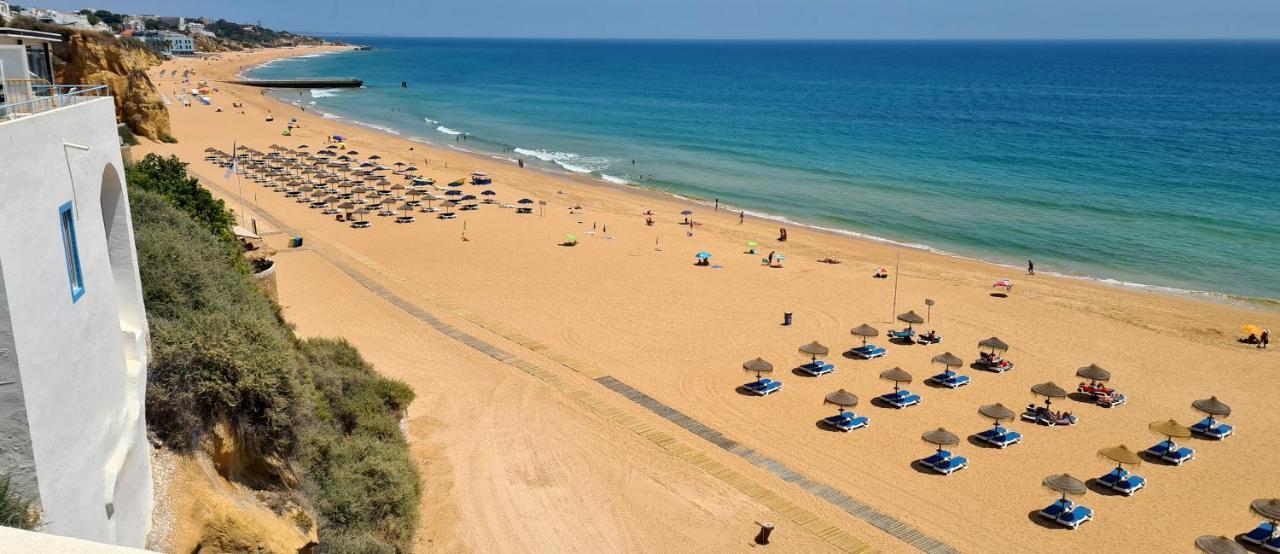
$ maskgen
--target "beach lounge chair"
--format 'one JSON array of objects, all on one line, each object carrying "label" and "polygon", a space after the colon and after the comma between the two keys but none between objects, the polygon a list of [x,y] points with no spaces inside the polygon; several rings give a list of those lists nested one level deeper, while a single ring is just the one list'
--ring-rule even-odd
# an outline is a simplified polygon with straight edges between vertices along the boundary
[{"label": "beach lounge chair", "polygon": [[1093,515],[1092,510],[1084,506],[1078,505],[1068,511],[1065,511],[1055,519],[1057,522],[1071,529],[1075,529],[1085,522],[1091,520]]},{"label": "beach lounge chair", "polygon": [[850,353],[860,358],[867,360],[883,356],[887,354],[887,350],[872,344],[867,344],[867,345],[851,349]]},{"label": "beach lounge chair", "polygon": [[1078,386],[1077,391],[1081,393],[1097,397],[1102,396],[1109,395],[1115,392],[1114,389],[1109,388],[1101,384],[1096,384],[1080,383]]},{"label": "beach lounge chair", "polygon": [[816,377],[830,373],[835,370],[835,365],[821,360],[801,365],[798,369],[807,374]]},{"label": "beach lounge chair", "polygon": [[1211,439],[1222,440],[1229,436],[1234,432],[1234,428],[1228,424],[1218,422],[1210,418],[1205,418],[1190,427],[1191,431]]},{"label": "beach lounge chair", "polygon": [[919,336],[916,341],[919,344],[924,345],[928,345],[937,344],[941,342],[942,336],[935,333],[926,333]]},{"label": "beach lounge chair", "polygon": [[955,389],[970,383],[970,377],[966,375],[962,375],[948,370],[946,372],[932,376],[927,381],[953,389]]},{"label": "beach lounge chair", "polygon": [[822,421],[828,425],[842,431],[846,432],[865,427],[869,424],[869,418],[862,416],[857,416],[851,412],[843,412],[843,413],[825,418]]},{"label": "beach lounge chair", "polygon": [[395,221],[395,222],[399,224],[408,223],[412,223],[416,221],[415,216],[398,216]]},{"label": "beach lounge chair", "polygon": [[976,434],[980,441],[981,440],[999,448],[1004,448],[1010,445],[1020,442],[1022,435],[1015,431],[1010,431],[1003,427],[995,427]]},{"label": "beach lounge chair", "polygon": [[1000,356],[991,356],[984,353],[982,357],[978,362],[984,369],[997,373],[1002,373],[1014,369],[1014,364]]},{"label": "beach lounge chair", "polygon": [[956,456],[929,466],[936,471],[945,475],[948,475],[967,467],[967,459],[962,456]]},{"label": "beach lounge chair", "polygon": [[1098,483],[1106,487],[1110,488],[1127,496],[1131,496],[1135,492],[1145,487],[1145,478],[1133,474],[1122,468],[1116,468],[1107,474],[1097,479]]},{"label": "beach lounge chair", "polygon": [[904,389],[896,392],[884,394],[880,398],[885,402],[898,409],[903,409],[920,403],[922,399],[919,395],[913,394]]},{"label": "beach lounge chair", "polygon": [[1039,511],[1039,515],[1052,521],[1057,521],[1058,517],[1065,513],[1074,509],[1074,502],[1064,498],[1056,500],[1053,504]]},{"label": "beach lounge chair", "polygon": [[902,339],[910,341],[915,335],[915,331],[912,329],[905,329],[900,331],[896,331],[892,330],[888,331],[887,336],[891,339]]},{"label": "beach lounge chair", "polygon": [[372,227],[372,222],[363,220],[358,221],[352,222],[351,227],[358,229],[364,229]]},{"label": "beach lounge chair", "polygon": [[782,382],[773,380],[767,378],[763,378],[756,381],[742,385],[745,389],[759,396],[765,396],[778,391],[782,386]]},{"label": "beach lounge chair", "polygon": [[952,456],[951,452],[944,450],[939,450],[932,455],[918,461],[924,465],[932,467],[932,466],[948,461]]},{"label": "beach lounge chair", "polygon": [[1264,521],[1258,525],[1255,529],[1246,534],[1240,536],[1240,539],[1255,545],[1261,545],[1265,542],[1272,540],[1275,534],[1275,530],[1272,524]]},{"label": "beach lounge chair", "polygon": [[1101,407],[1106,408],[1112,408],[1123,405],[1127,402],[1127,397],[1121,393],[1113,391],[1110,395],[1102,395],[1096,397],[1096,404]]},{"label": "beach lounge chair", "polygon": [[1194,450],[1188,447],[1177,448],[1176,444],[1169,441],[1162,441],[1145,451],[1149,454],[1160,459],[1179,466],[1188,461],[1192,460],[1195,454]]}]

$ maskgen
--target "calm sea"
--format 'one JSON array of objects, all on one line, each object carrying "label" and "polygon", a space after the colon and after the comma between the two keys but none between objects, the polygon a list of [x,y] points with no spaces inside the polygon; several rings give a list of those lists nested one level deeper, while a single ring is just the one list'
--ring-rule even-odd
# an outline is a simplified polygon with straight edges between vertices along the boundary
[{"label": "calm sea", "polygon": [[1280,297],[1280,42],[712,42],[345,38],[376,49],[280,61],[251,71],[257,77],[349,76],[365,79],[365,88],[280,93],[319,111],[422,141],[509,158],[521,157],[550,170],[583,173],[617,183],[629,182],[816,226],[1022,267],[1031,258],[1042,271],[1143,285],[1255,298]]}]

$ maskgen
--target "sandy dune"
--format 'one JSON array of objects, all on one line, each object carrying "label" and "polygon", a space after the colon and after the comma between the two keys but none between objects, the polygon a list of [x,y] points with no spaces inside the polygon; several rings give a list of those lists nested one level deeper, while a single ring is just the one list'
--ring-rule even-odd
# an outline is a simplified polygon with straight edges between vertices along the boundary
[{"label": "sandy dune", "polygon": [[[199,161],[204,147],[322,144],[326,133],[347,133],[352,149],[415,163],[442,184],[477,168],[489,172],[504,203],[526,196],[547,201],[545,217],[487,206],[463,219],[398,225],[377,217],[373,229],[356,231],[245,180],[244,201],[265,230],[267,214],[305,237],[307,249],[280,254],[281,301],[302,334],[347,336],[385,373],[409,381],[419,393],[409,426],[428,486],[422,550],[521,551],[746,550],[755,520],[778,523],[780,549],[818,551],[840,547],[758,498],[688,461],[699,453],[862,543],[884,551],[910,550],[906,543],[788,482],[673,425],[591,379],[610,375],[743,444],[964,552],[1187,550],[1196,535],[1245,532],[1258,522],[1246,512],[1251,498],[1280,495],[1279,457],[1271,441],[1278,355],[1234,343],[1241,322],[1280,328],[1278,314],[1047,276],[1028,277],[1006,268],[795,229],[779,244],[775,225],[648,193],[527,170],[318,118],[263,97],[256,90],[221,84],[212,107],[172,108],[176,145],[147,144],[134,151],[178,153],[236,208],[237,181],[223,181],[221,168]],[[1222,443],[1189,439],[1198,457],[1180,468],[1150,462],[1137,469],[1151,484],[1131,498],[1092,491],[1081,500],[1096,511],[1096,519],[1073,533],[1043,524],[1033,514],[1053,499],[1039,481],[1050,473],[1069,472],[1084,480],[1109,470],[1094,451],[1118,443],[1141,449],[1157,442],[1147,423],[1172,417],[1188,425],[1198,418],[1189,403],[1214,393],[1234,407],[1238,434]],[[975,409],[998,401],[1018,411],[1033,399],[1029,386],[1051,380],[1073,391],[1075,369],[1091,362],[1110,369],[1129,403],[1112,411],[1067,398],[1055,404],[1081,417],[1075,428],[1046,428],[1015,422],[1025,441],[1006,450],[986,449],[967,436],[988,426]],[[925,297],[937,301],[926,327],[944,335],[941,346],[888,346],[887,358],[856,362],[838,355],[857,343],[848,330],[864,321],[884,331],[892,326],[894,281],[871,279],[875,266],[891,265],[901,249],[897,310],[926,313]],[[488,357],[416,320],[350,279],[335,263],[355,269],[426,312],[538,365],[552,382]],[[1010,343],[1017,369],[1001,376],[965,367],[973,384],[955,391],[926,386],[931,357],[947,350],[972,361],[980,339],[994,335]],[[921,472],[910,463],[931,451],[919,435],[941,425],[963,437],[955,451],[970,458],[969,468],[947,477]],[[823,395],[840,387],[858,393],[871,426],[848,434],[825,431],[815,423],[835,410],[822,405]],[[913,373],[923,404],[901,411],[874,406],[868,400],[892,388],[876,376],[893,365]],[[740,364],[758,355],[773,362],[785,389],[767,398],[748,397],[735,389],[748,380]],[[283,52],[224,55],[223,60],[171,62],[162,68],[196,68],[198,78],[223,77]],[[674,452],[575,399],[579,393],[663,432],[689,450]],[[807,359],[796,348],[814,339],[830,347],[837,372],[817,379],[789,371]],[[1018,282],[1010,298],[993,298],[989,285],[1003,276]],[[786,268],[765,268],[758,259],[774,249],[787,255]],[[292,138],[280,137],[281,121],[297,115],[304,125]],[[689,237],[677,214],[687,207],[701,224]],[[695,267],[693,253],[712,251],[717,268]],[[743,254],[748,239],[762,243],[762,255]],[[578,235],[578,247],[557,246],[566,232]],[[161,91],[171,96],[180,85],[161,77]],[[658,213],[651,228],[640,214],[649,208]],[[786,311],[796,314],[793,327],[779,325]],[[815,262],[826,255],[844,260],[839,266]],[[245,115],[229,106],[245,101]],[[262,121],[269,108],[278,122]]]}]

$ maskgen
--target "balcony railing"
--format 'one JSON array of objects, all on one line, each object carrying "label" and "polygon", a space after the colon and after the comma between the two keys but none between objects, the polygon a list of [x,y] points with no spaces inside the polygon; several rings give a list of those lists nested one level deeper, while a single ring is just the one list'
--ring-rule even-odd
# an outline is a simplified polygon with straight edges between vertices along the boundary
[{"label": "balcony railing", "polygon": [[53,85],[44,81],[30,80],[0,80],[0,121],[9,120],[83,102],[96,97],[109,96],[109,91],[107,85]]}]

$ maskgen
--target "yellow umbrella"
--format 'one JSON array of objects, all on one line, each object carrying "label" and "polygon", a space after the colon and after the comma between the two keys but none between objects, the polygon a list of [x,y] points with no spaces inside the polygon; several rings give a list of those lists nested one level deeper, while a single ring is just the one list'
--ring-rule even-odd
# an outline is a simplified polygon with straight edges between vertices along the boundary
[{"label": "yellow umbrella", "polygon": [[1246,324],[1241,327],[1242,331],[1248,334],[1258,335],[1262,333],[1262,329],[1258,326],[1253,324]]}]

